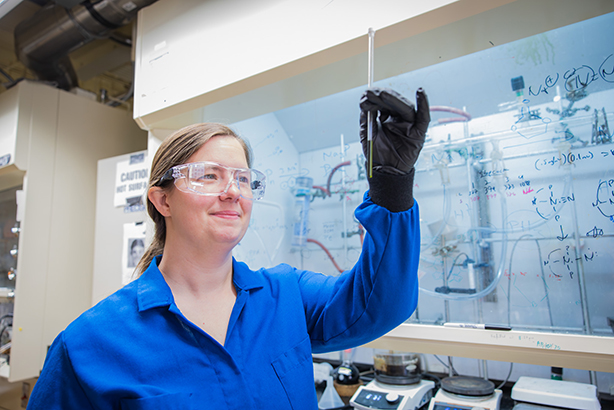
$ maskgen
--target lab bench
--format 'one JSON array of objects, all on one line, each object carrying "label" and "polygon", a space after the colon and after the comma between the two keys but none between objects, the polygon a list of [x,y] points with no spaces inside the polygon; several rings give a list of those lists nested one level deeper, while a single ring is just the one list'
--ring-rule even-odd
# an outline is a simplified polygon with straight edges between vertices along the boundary
[{"label": "lab bench", "polygon": [[[506,382],[500,389],[502,393],[499,410],[513,410],[516,404],[511,397],[511,392],[515,382]],[[354,363],[357,367],[361,375],[362,384],[366,384],[374,379],[374,371],[372,365],[358,363]],[[614,396],[602,393],[600,393],[598,397],[602,410],[614,410]],[[329,360],[314,358],[314,363],[328,362],[334,369],[341,365],[341,361]],[[349,399],[342,397],[345,406],[333,408],[327,410],[355,410],[349,403]],[[430,380],[445,379],[449,374],[429,372]],[[326,386],[326,382],[316,383],[316,391],[318,395],[318,399],[323,392]],[[496,386],[502,383],[498,380],[493,380]],[[421,408],[425,409],[429,407],[426,405]],[[436,383],[436,389],[439,387],[439,383]],[[558,408],[551,407],[552,410],[556,410]]]}]

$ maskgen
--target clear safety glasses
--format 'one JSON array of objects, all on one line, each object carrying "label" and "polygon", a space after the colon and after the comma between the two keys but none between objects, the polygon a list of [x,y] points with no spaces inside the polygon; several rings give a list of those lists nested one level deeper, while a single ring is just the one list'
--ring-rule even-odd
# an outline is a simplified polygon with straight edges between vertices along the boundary
[{"label": "clear safety glasses", "polygon": [[227,192],[233,182],[235,183],[242,197],[251,200],[258,200],[263,197],[265,189],[265,175],[261,172],[253,169],[243,168],[235,168],[208,161],[204,161],[175,166],[168,170],[156,185],[160,185],[168,180],[174,179],[175,186],[181,191],[200,195],[215,196],[219,196]]}]

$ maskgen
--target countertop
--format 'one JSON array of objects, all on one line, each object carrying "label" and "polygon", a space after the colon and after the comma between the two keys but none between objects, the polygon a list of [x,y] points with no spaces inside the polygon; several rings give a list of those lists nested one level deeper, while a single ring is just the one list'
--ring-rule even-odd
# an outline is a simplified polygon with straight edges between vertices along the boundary
[{"label": "countertop", "polygon": [[[513,386],[513,382],[508,382],[500,388],[503,394],[501,400],[499,410],[513,410],[516,403],[511,397],[511,390]],[[361,365],[359,363],[358,368],[361,374],[361,380],[363,384],[366,384],[372,380],[374,376],[371,366]],[[600,394],[599,399],[602,410],[614,410],[614,397],[606,394]],[[330,410],[353,410],[354,408],[349,405],[349,398],[343,396],[342,399],[346,405],[342,407],[338,407],[334,409],[327,409]],[[318,396],[322,394],[326,386],[325,382],[315,386]],[[427,377],[435,382],[437,378],[442,379],[448,376],[445,374],[430,374],[435,378]],[[340,365],[341,363],[329,362],[334,368]],[[497,387],[502,382],[493,381]],[[555,410],[557,408],[549,407],[550,410]],[[423,406],[423,410],[427,408],[427,406]],[[438,382],[436,387],[439,387]]]}]

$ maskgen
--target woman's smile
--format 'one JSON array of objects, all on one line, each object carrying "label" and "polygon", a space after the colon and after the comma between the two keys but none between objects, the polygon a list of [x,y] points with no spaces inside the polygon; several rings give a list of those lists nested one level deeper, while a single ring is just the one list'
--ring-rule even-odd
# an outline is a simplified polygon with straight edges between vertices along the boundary
[{"label": "woman's smile", "polygon": [[224,219],[239,219],[241,216],[239,212],[235,211],[227,210],[222,210],[224,211],[220,211],[212,212],[211,215]]}]

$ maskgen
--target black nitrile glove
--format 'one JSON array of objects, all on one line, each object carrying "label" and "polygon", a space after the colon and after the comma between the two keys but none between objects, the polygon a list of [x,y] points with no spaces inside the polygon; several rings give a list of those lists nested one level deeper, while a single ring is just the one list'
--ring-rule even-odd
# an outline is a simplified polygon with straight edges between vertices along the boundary
[{"label": "black nitrile glove", "polygon": [[[412,103],[393,90],[389,89],[371,89],[366,91],[360,101],[361,114],[360,119],[360,136],[363,149],[368,165],[369,155],[369,142],[367,138],[367,112],[372,111],[373,121],[372,143],[373,176],[369,177],[370,195],[374,202],[395,212],[407,210],[413,206],[413,186],[414,166],[424,143],[426,133],[430,119],[429,103],[425,93],[421,88],[416,92],[417,111]],[[388,178],[380,174],[389,174]]]},{"label": "black nitrile glove", "polygon": [[369,144],[367,138],[367,111],[372,112],[374,126],[372,135],[373,139],[373,165],[375,170],[396,175],[403,175],[409,173],[417,160],[418,156],[423,145],[430,118],[429,103],[426,95],[421,88],[416,92],[417,111],[412,103],[393,90],[389,89],[370,89],[365,92],[360,102],[361,113],[360,122],[360,137],[364,153],[367,159],[369,158]]}]

